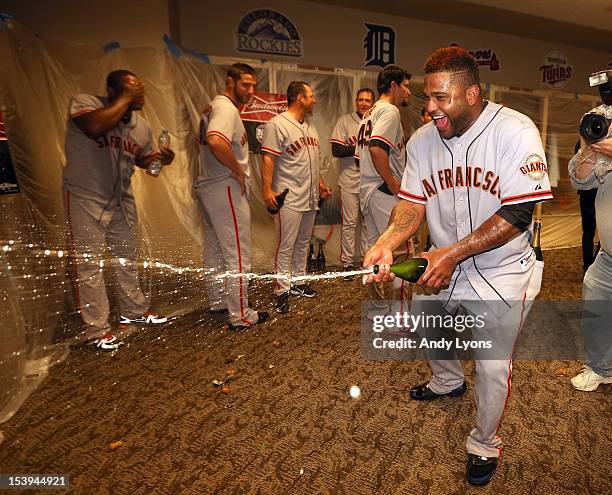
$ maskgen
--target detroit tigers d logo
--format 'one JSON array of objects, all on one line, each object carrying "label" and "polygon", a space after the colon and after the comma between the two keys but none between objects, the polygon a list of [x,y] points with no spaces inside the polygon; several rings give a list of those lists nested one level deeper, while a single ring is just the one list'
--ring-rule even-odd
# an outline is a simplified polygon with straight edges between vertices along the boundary
[{"label": "detroit tigers d logo", "polygon": [[387,26],[368,23],[366,21],[365,25],[368,30],[364,39],[363,47],[366,49],[365,66],[378,66],[382,68],[395,63],[395,33],[393,29]]}]

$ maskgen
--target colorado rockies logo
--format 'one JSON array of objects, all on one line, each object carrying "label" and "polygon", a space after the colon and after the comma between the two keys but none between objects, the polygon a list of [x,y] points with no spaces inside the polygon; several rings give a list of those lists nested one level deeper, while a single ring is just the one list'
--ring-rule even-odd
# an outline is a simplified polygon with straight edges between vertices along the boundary
[{"label": "colorado rockies logo", "polygon": [[235,50],[242,52],[249,52],[298,57],[303,56],[303,48],[299,33],[293,23],[281,13],[266,9],[259,9],[250,12],[243,17],[235,33]]}]

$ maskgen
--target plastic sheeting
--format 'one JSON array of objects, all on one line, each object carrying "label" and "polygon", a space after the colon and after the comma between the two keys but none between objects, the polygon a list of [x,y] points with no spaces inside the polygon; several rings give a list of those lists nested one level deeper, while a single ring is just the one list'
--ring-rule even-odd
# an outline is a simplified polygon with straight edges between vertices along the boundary
[{"label": "plastic sheeting", "polygon": [[[71,314],[65,310],[65,300],[70,300],[63,252],[66,240],[61,191],[63,148],[69,97],[77,93],[104,94],[106,73],[121,68],[132,70],[145,82],[147,102],[143,113],[157,136],[163,127],[169,129],[177,159],[155,179],[140,171],[133,175],[133,187],[138,207],[143,260],[150,262],[143,278],[145,291],[152,298],[172,292],[181,296],[165,299],[165,312],[177,314],[207,305],[200,281],[181,284],[175,274],[200,267],[203,235],[199,206],[193,192],[193,183],[198,171],[198,150],[194,139],[200,113],[208,101],[224,89],[225,67],[239,59],[220,58],[178,49],[168,40],[167,49],[121,48],[118,42],[101,47],[43,41],[13,20],[0,19],[0,105],[6,120],[11,152],[22,194],[11,198],[0,198],[2,217],[0,240],[7,249],[0,252],[0,293],[3,303],[0,361],[0,422],[14,414],[26,392],[45,373],[48,366],[62,357],[66,321]],[[351,70],[325,70],[278,62],[244,60],[257,68],[260,91],[283,92],[292,79],[309,81],[318,101],[312,120],[323,143],[327,143],[338,116],[353,110],[354,94],[359,87],[376,88],[376,73]],[[562,168],[572,154],[580,116],[597,103],[591,98],[521,91],[483,85],[485,94],[531,116],[542,131],[555,181],[562,181]],[[253,154],[254,184],[251,201],[253,224],[253,266],[256,271],[272,270],[275,236],[273,218],[266,213],[261,195],[260,158]],[[579,244],[580,234],[577,201],[566,191],[566,201],[545,206],[543,247],[565,247]],[[339,205],[336,181],[339,167],[328,146],[322,146],[322,175],[334,189],[334,196],[327,200],[315,236],[327,240],[325,251],[328,262],[338,261],[340,225],[334,225]],[[420,112],[423,106],[422,78],[414,77],[410,106],[401,110],[407,134],[420,125]],[[163,262],[174,277],[152,277],[153,261]]]}]

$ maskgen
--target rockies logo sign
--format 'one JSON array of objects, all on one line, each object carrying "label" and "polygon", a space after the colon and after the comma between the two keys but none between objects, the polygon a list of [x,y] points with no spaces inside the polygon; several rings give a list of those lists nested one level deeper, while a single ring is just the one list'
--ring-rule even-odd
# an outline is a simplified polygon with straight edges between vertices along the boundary
[{"label": "rockies logo sign", "polygon": [[266,9],[259,9],[250,12],[242,18],[234,36],[235,49],[240,52],[246,52],[297,57],[303,56],[303,44],[298,31],[292,22],[281,13]]}]

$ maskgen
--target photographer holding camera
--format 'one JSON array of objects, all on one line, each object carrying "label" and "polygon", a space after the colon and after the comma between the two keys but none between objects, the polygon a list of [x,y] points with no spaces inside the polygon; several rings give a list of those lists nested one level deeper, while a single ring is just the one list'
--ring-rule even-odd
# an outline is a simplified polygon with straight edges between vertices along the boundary
[{"label": "photographer holding camera", "polygon": [[612,212],[612,147],[612,69],[592,74],[589,79],[590,85],[598,87],[603,103],[583,116],[580,126],[581,147],[569,163],[569,173],[573,186],[580,191],[598,187],[595,201],[597,222],[600,238],[601,248],[594,262],[588,269],[584,278],[582,297],[583,301],[583,311],[582,328],[585,342],[587,362],[580,374],[571,379],[574,389],[585,391],[593,391],[602,383],[612,383],[612,331],[610,324],[612,313],[611,305],[612,297],[612,225],[605,220]]}]

